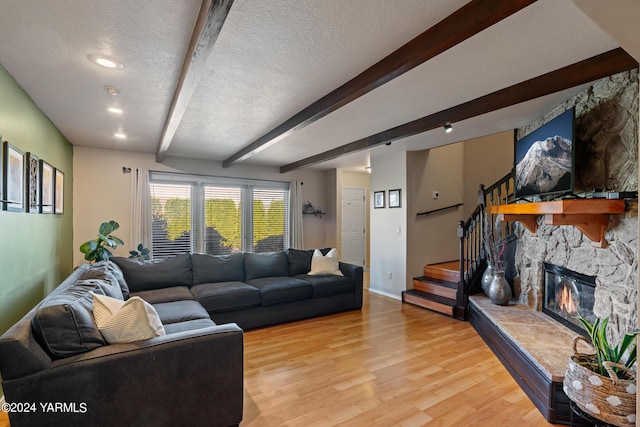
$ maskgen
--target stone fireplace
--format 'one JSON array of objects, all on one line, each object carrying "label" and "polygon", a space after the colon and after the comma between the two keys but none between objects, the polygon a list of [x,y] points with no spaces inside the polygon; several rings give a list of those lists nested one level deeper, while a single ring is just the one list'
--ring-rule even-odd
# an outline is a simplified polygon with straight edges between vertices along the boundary
[{"label": "stone fireplace", "polygon": [[[515,256],[516,274],[514,289],[518,303],[525,304],[538,311],[543,309],[544,263],[550,263],[573,271],[582,275],[595,277],[595,285],[593,314],[601,318],[609,317],[608,333],[613,342],[618,342],[622,335],[638,326],[636,309],[638,288],[638,219],[637,200],[627,202],[625,214],[611,216],[605,235],[608,245],[604,248],[596,248],[576,227],[546,225],[541,216],[538,220],[538,229],[534,236],[520,225],[516,226],[517,247]],[[587,192],[594,189],[625,191],[638,191],[638,71],[634,70],[597,81],[594,85],[529,126],[518,130],[518,137],[525,135],[575,105],[576,111],[576,176],[576,192]]]},{"label": "stone fireplace", "polygon": [[581,274],[550,263],[543,263],[544,271],[543,302],[542,311],[546,314],[580,334],[585,335],[586,331],[576,317],[578,313],[591,322],[595,320],[595,316],[593,312],[595,300],[595,277]]}]

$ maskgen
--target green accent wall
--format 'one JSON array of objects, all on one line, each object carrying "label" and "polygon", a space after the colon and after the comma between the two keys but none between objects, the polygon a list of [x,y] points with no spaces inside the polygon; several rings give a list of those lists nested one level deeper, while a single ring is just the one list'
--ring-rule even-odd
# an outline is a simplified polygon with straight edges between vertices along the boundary
[{"label": "green accent wall", "polygon": [[64,172],[64,214],[60,215],[0,211],[0,335],[4,332],[61,282],[73,270],[72,251],[73,231],[72,227],[73,209],[73,147],[22,89],[10,74],[0,64],[0,133],[2,141],[8,141],[25,153],[30,152]]}]

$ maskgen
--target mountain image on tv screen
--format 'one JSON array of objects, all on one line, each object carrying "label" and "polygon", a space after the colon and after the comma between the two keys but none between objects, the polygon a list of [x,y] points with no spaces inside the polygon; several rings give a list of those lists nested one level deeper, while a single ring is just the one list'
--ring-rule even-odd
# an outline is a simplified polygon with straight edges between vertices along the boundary
[{"label": "mountain image on tv screen", "polygon": [[571,193],[573,189],[573,169],[574,165],[573,134],[573,109],[564,113],[522,139],[516,142],[516,163],[515,172],[516,196],[519,198],[529,196],[556,193]]}]

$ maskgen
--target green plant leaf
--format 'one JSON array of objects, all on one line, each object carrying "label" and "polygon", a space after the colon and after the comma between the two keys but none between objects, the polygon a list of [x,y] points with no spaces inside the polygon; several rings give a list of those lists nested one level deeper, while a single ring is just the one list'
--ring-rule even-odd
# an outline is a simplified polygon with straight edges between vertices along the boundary
[{"label": "green plant leaf", "polygon": [[143,244],[141,242],[139,245],[138,243],[137,249],[139,252],[143,252],[144,248]]},{"label": "green plant leaf", "polygon": [[120,245],[124,245],[124,241],[119,238],[115,236],[109,236],[109,238],[117,244]]}]

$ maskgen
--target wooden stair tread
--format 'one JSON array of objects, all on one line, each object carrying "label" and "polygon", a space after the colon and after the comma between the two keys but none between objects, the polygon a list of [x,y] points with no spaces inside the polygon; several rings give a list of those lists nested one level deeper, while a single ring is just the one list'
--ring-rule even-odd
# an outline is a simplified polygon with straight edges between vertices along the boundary
[{"label": "wooden stair tread", "polygon": [[431,301],[437,302],[437,303],[453,307],[456,303],[455,299],[448,298],[424,292],[417,290],[408,290],[401,292],[404,294],[410,295]]},{"label": "wooden stair tread", "polygon": [[424,266],[423,271],[424,276],[433,278],[437,278],[443,280],[457,283],[459,279],[459,262],[457,261],[444,262],[446,263],[429,264]]},{"label": "wooden stair tread", "polygon": [[455,282],[427,276],[422,276],[418,277],[414,277],[413,280],[416,280],[422,282],[434,284],[445,287],[455,289],[457,289],[458,284]]}]

